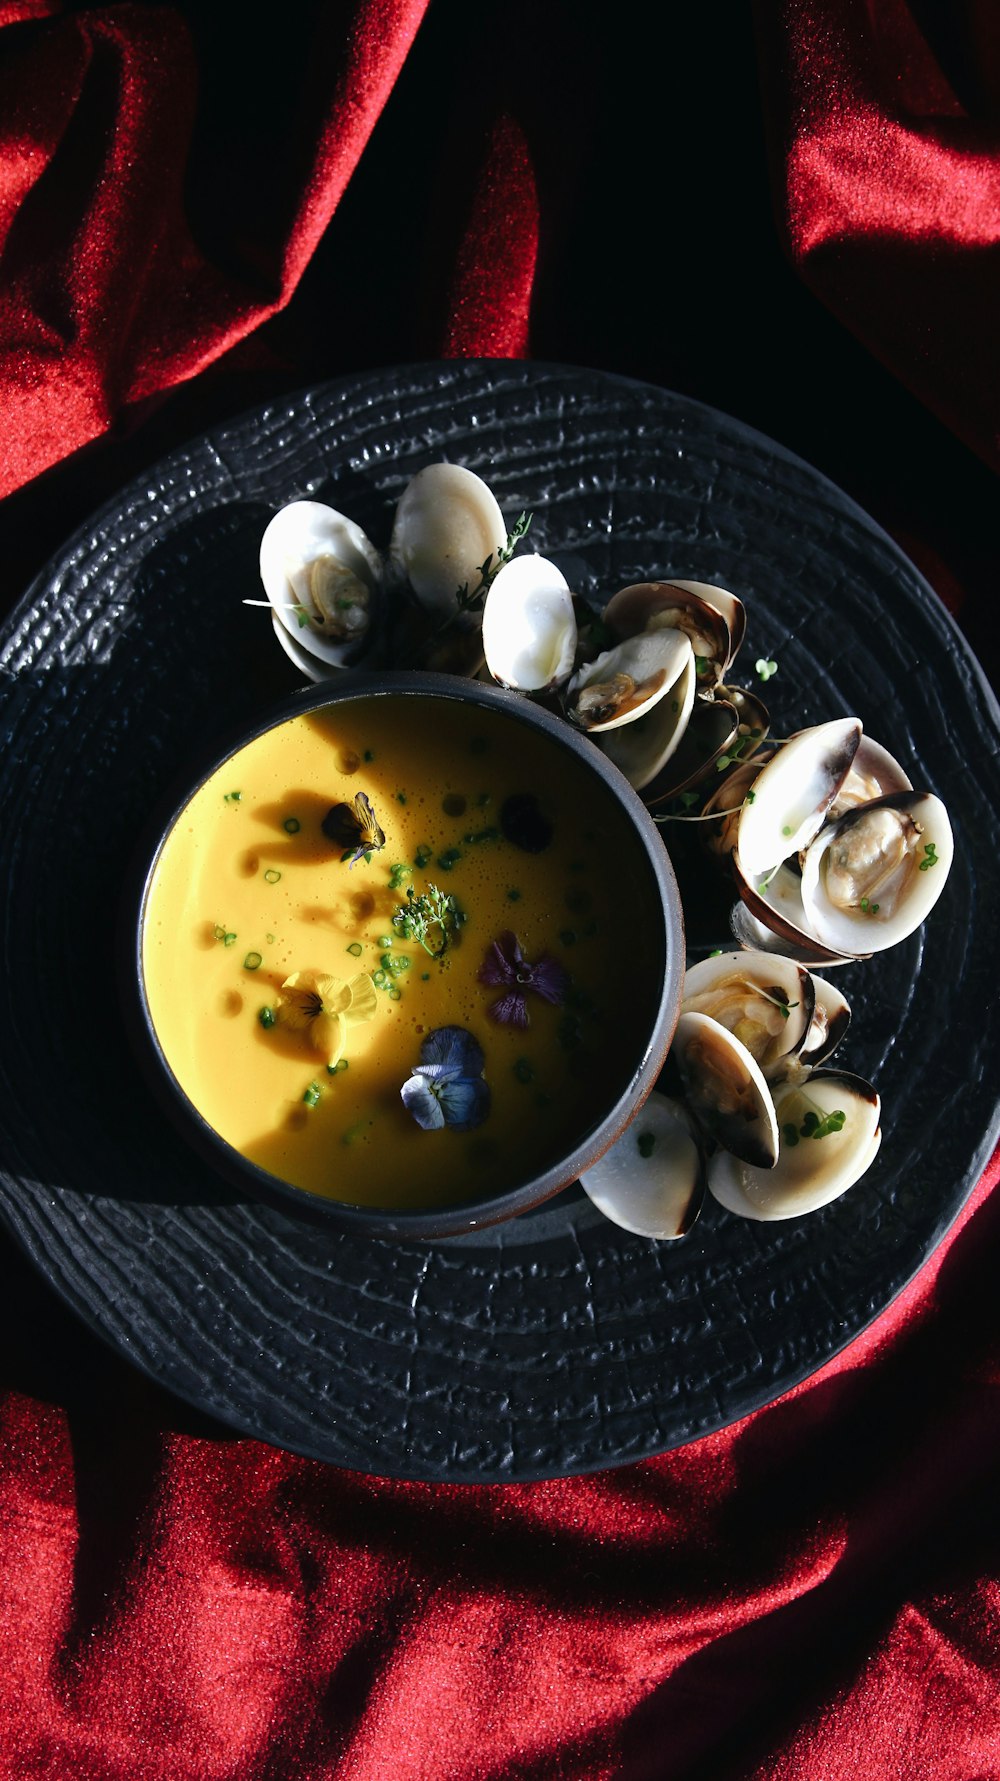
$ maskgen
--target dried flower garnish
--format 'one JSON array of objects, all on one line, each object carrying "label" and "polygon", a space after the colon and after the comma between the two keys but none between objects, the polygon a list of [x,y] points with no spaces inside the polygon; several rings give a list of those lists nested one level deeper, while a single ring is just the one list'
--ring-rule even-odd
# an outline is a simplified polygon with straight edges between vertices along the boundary
[{"label": "dried flower garnish", "polygon": [[516,935],[508,929],[494,941],[488,950],[477,978],[484,985],[503,988],[505,993],[490,1005],[487,1012],[494,1021],[523,1028],[530,1024],[526,996],[532,992],[553,1005],[560,1005],[564,999],[569,982],[568,973],[558,961],[546,953],[533,965],[526,959]]},{"label": "dried flower garnish", "polygon": [[326,1060],[328,1067],[338,1062],[345,1048],[350,1026],[371,1020],[377,1009],[377,998],[371,977],[364,972],[347,981],[313,970],[295,972],[283,982],[275,1010],[276,1022],[294,1031],[301,1031],[307,1036],[310,1046]]},{"label": "dried flower garnish", "polygon": [[446,1126],[457,1131],[471,1130],[481,1124],[490,1110],[491,1092],[482,1075],[485,1059],[481,1046],[465,1028],[449,1026],[434,1031],[425,1038],[420,1049],[421,1061],[400,1090],[403,1105],[423,1130],[441,1129]]},{"label": "dried flower garnish", "polygon": [[324,817],[321,826],[328,839],[345,850],[342,857],[351,866],[384,847],[386,839],[385,834],[378,822],[371,802],[366,793],[360,791],[350,803],[342,803],[331,807]]}]

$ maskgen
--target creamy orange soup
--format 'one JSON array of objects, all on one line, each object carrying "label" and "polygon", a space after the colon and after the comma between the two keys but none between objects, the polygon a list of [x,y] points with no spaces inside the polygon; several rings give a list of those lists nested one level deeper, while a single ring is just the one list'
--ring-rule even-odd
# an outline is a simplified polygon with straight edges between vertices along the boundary
[{"label": "creamy orange soup", "polygon": [[[342,703],[284,722],[230,757],[190,799],[161,850],[146,901],[142,957],[150,1016],[171,1071],[200,1114],[230,1145],[274,1176],[320,1195],[351,1203],[403,1208],[452,1203],[515,1185],[553,1163],[596,1125],[628,1082],[655,1014],[663,970],[662,923],[651,870],[618,803],[566,750],[502,715],[455,700],[390,696]],[[473,1130],[422,1130],[400,1098],[429,1034],[448,1025],[467,1030],[482,1048],[490,1111]],[[362,978],[371,1017],[347,1024],[343,1053],[332,1066],[313,1026],[287,1024],[290,977],[308,973],[342,984]],[[526,988],[527,1027],[500,1023],[491,1012],[506,991],[479,980],[490,946],[509,931],[530,966],[546,955],[567,974],[559,1005]],[[447,924],[448,946],[439,958],[401,934],[392,917],[432,885],[455,899],[461,922]],[[321,827],[332,806],[351,802],[364,791],[386,840],[352,865]],[[436,951],[443,929],[426,936]]]}]

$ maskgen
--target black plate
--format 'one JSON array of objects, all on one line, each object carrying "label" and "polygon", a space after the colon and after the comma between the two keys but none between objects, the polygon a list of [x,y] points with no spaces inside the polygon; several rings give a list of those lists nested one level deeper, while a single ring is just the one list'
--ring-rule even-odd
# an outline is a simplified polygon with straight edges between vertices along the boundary
[{"label": "black plate", "polygon": [[[709,409],[648,386],[569,369],[504,362],[419,365],[324,386],[215,430],[131,486],[66,547],[28,594],[2,634],[0,809],[4,907],[0,1204],[6,1221],[52,1284],[90,1325],[166,1386],[239,1429],[303,1453],[380,1475],[480,1482],[568,1475],[654,1454],[718,1427],[765,1403],[822,1364],[890,1302],[939,1242],[974,1185],[996,1132],[994,963],[1000,881],[994,862],[1000,720],[974,659],[935,596],[887,537],[835,487],[772,442]],[[951,809],[958,856],[943,899],[921,933],[875,961],[840,972],[856,1021],[837,1061],[876,1081],[884,1100],[884,1144],[874,1167],[849,1194],[811,1218],[766,1227],[734,1219],[712,1205],[683,1244],[646,1244],[605,1223],[575,1187],[540,1212],[475,1236],[418,1247],[327,1235],[232,1196],[176,1138],[143,1088],[121,1035],[112,973],[117,890],[142,820],[190,753],[295,683],[264,613],[240,603],[257,592],[258,537],[275,506],[298,495],[319,496],[353,516],[383,545],[406,478],[443,454],[486,476],[508,518],[533,510],[533,546],[570,564],[575,585],[592,593],[671,572],[729,585],[748,602],[750,627],[738,667],[748,683],[761,654],[779,662],[768,692],[778,731],[853,711]],[[725,942],[725,930],[700,922],[702,940]]]}]

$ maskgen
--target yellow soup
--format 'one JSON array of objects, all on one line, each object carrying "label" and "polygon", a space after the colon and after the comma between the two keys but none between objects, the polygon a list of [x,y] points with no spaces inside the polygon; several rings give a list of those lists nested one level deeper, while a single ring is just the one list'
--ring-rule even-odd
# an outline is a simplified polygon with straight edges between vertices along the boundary
[{"label": "yellow soup", "polygon": [[[633,1075],[655,1017],[663,975],[663,922],[651,867],[614,795],[563,747],[503,714],[454,699],[389,695],[344,701],[280,723],[231,756],[195,793],[166,837],[148,891],[143,928],[143,972],[151,1020],[172,1074],[202,1116],[235,1149],[272,1175],[319,1195],[354,1204],[403,1209],[448,1204],[509,1188],[553,1165],[603,1119]],[[433,1032],[456,1026],[476,1040],[483,1058],[473,1129],[423,1129],[400,1095]],[[416,939],[402,931],[407,913],[426,911],[434,886],[454,912]],[[374,838],[356,826],[361,792],[385,841],[351,863],[350,856]],[[330,838],[329,811],[342,804],[356,824],[353,842]],[[502,982],[483,982],[482,968],[499,957]]]}]

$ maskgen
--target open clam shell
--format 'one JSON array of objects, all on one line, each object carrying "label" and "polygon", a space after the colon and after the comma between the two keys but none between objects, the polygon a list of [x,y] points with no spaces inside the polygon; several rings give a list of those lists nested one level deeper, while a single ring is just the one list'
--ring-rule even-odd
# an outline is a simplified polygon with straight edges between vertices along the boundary
[{"label": "open clam shell", "polygon": [[577,642],[577,627],[572,594],[563,573],[543,556],[533,554],[516,557],[499,570],[489,589],[482,614],[482,639],[486,662],[493,678],[508,688],[527,692],[541,691],[562,683],[571,673]]},{"label": "open clam shell", "polygon": [[950,870],[954,851],[953,834],[944,804],[934,794],[909,791],[880,798],[852,809],[825,830],[810,846],[803,861],[801,895],[806,921],[820,943],[853,955],[878,952],[904,939],[921,924],[935,904]]},{"label": "open clam shell", "polygon": [[705,1013],[722,1025],[748,1049],[768,1083],[783,1074],[788,1058],[799,1053],[811,1029],[816,999],[813,980],[809,971],[788,958],[759,951],[733,951],[704,958],[686,970],[680,1014]]},{"label": "open clam shell", "polygon": [[833,821],[850,809],[883,796],[913,790],[912,783],[899,763],[885,747],[869,736],[863,735],[848,773],[827,815],[827,821]]},{"label": "open clam shell", "polygon": [[848,1000],[838,988],[821,977],[811,974],[814,996],[814,1008],[812,1020],[799,1054],[800,1065],[813,1070],[830,1057],[845,1036],[851,1021],[851,1009]]},{"label": "open clam shell", "polygon": [[874,1160],[880,1144],[880,1099],[873,1086],[846,1072],[814,1072],[804,1083],[778,1085],[774,1095],[781,1140],[777,1162],[773,1168],[761,1169],[720,1150],[710,1160],[707,1173],[710,1193],[726,1210],[740,1217],[774,1222],[812,1212],[840,1196],[862,1176]]},{"label": "open clam shell", "polygon": [[442,462],[426,466],[411,479],[397,504],[388,555],[394,579],[408,582],[421,606],[439,617],[456,607],[459,589],[478,586],[483,566],[490,558],[494,564],[507,542],[507,530],[499,505],[486,483],[468,468]]},{"label": "open clam shell", "polygon": [[773,1166],[778,1154],[778,1134],[773,1100],[764,1075],[748,1049],[722,1023],[699,1011],[680,1015],[670,1054],[677,1066],[683,1086],[685,1104],[698,1126],[719,1144],[748,1163],[766,1170]]},{"label": "open clam shell", "polygon": [[819,830],[849,770],[860,743],[862,727],[858,718],[843,718],[806,729],[793,735],[762,768],[752,786],[753,798],[745,803],[739,822],[737,850],[741,872],[748,881],[767,874],[806,847]]},{"label": "open clam shell", "polygon": [[731,912],[730,923],[733,934],[740,944],[771,952],[786,954],[805,966],[827,968],[869,955],[860,953],[846,953],[826,945],[811,929],[802,900],[802,879],[798,871],[784,864],[750,882],[742,873],[738,852],[730,856],[741,901]]},{"label": "open clam shell", "polygon": [[603,620],[613,636],[623,641],[642,634],[665,630],[676,630],[689,637],[696,660],[699,686],[712,687],[720,681],[735,654],[730,626],[722,611],[689,586],[676,582],[661,581],[631,584],[614,595],[603,610]]},{"label": "open clam shell", "polygon": [[[303,652],[334,668],[353,663],[370,650],[376,631],[383,580],[382,561],[364,531],[354,522],[323,503],[303,500],[287,504],[274,515],[261,538],[259,575],[276,619]],[[322,678],[308,669],[312,678]]]},{"label": "open clam shell", "polygon": [[599,746],[637,790],[643,790],[656,782],[684,744],[693,714],[696,686],[696,675],[694,654],[689,651],[688,658],[667,696],[654,700],[646,713],[633,722],[610,728],[601,736]]},{"label": "open clam shell", "polygon": [[698,1216],[704,1197],[704,1175],[701,1154],[682,1106],[654,1089],[623,1134],[596,1164],[580,1176],[580,1183],[595,1206],[612,1222],[639,1236],[659,1240],[674,1240],[686,1235]]},{"label": "open clam shell", "polygon": [[569,682],[567,715],[590,733],[598,733],[631,723],[648,714],[655,703],[667,697],[692,659],[691,643],[686,635],[674,629],[640,634],[625,640],[580,669]]}]

